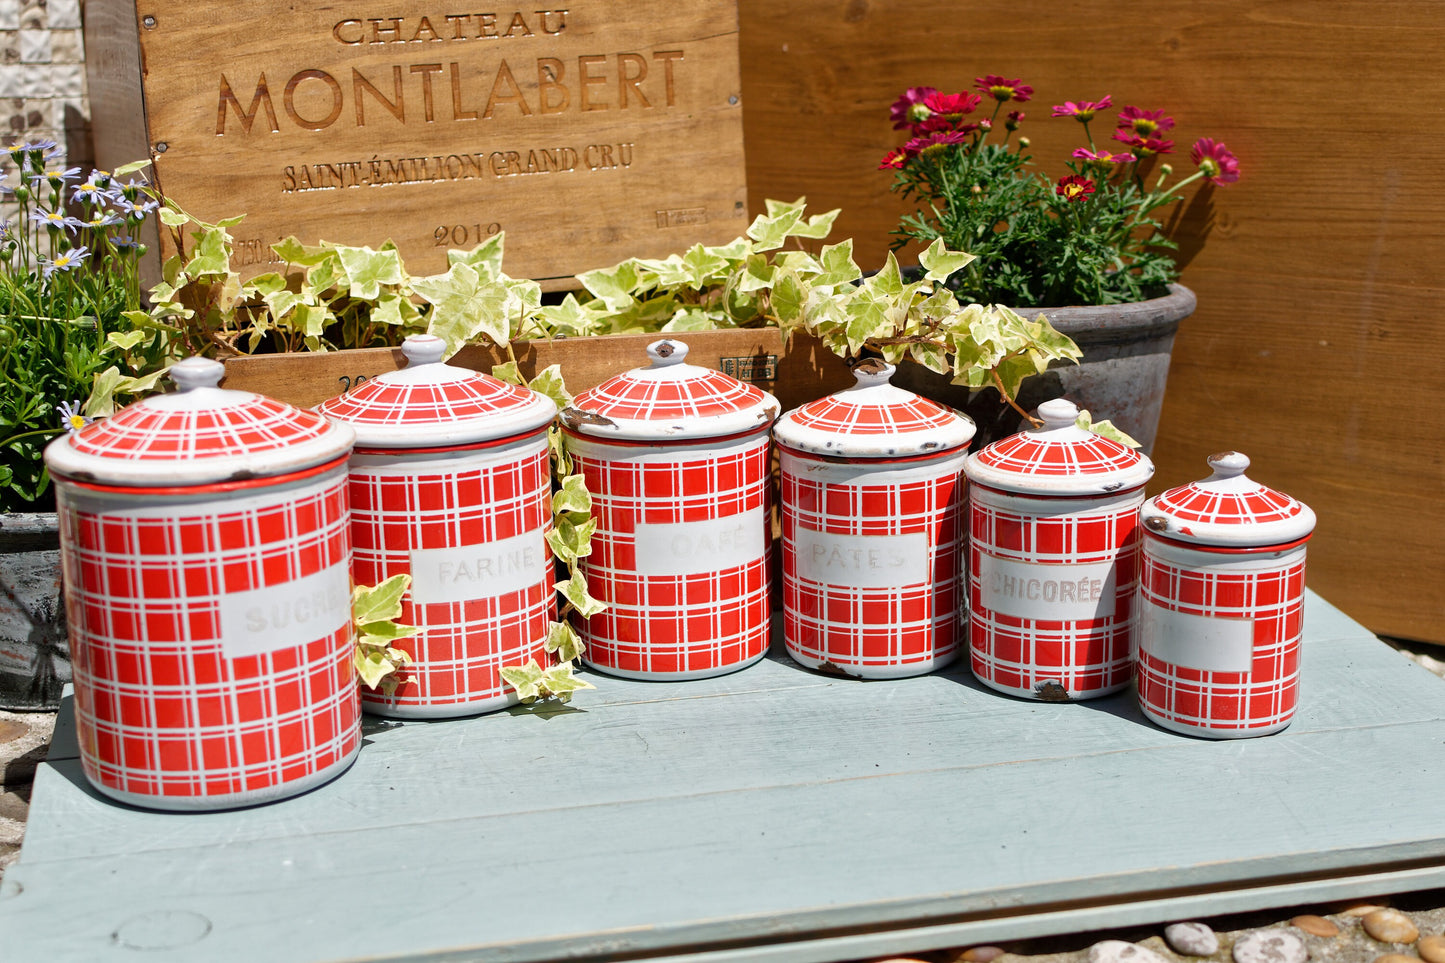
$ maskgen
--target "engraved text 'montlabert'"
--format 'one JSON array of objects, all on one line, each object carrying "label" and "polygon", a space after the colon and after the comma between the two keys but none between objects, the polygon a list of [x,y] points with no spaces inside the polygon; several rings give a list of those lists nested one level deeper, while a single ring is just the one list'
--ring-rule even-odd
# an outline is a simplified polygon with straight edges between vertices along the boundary
[{"label": "engraved text 'montlabert'", "polygon": [[382,123],[461,122],[573,112],[582,113],[677,107],[677,65],[686,59],[683,50],[658,50],[645,53],[585,54],[569,60],[541,56],[530,62],[501,60],[490,70],[459,61],[395,64],[385,67],[333,69],[308,68],[294,71],[281,89],[280,106],[264,70],[253,82],[225,72],[219,77],[215,135],[254,134],[258,119],[273,134],[281,131],[282,117],[297,129],[325,130],[342,121],[360,128]]}]

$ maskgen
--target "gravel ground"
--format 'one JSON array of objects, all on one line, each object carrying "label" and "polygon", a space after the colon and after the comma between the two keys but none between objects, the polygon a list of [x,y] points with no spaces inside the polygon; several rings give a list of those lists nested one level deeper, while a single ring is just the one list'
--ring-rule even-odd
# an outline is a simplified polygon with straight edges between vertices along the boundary
[{"label": "gravel ground", "polygon": [[[908,957],[928,963],[1224,963],[1406,963],[1445,963],[1445,889],[1405,894],[1384,894],[1372,899],[1350,903],[1308,906],[1202,919],[1193,927],[1157,926],[1018,941],[994,946],[961,947]],[[3,790],[0,794],[0,875],[19,855],[35,769],[47,752],[56,714],[0,712],[0,768],[3,772]],[[1384,640],[1431,671],[1445,678],[1445,650],[1438,646]]]}]

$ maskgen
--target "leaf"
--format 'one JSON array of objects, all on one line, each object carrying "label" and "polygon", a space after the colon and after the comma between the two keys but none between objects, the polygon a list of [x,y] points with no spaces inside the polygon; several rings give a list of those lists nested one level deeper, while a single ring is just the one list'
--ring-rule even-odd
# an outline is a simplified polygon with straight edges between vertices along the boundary
[{"label": "leaf", "polygon": [[117,366],[111,366],[93,376],[91,392],[84,405],[83,412],[85,416],[93,418],[107,417],[114,413],[114,395],[122,380],[121,372]]},{"label": "leaf", "polygon": [[419,626],[401,625],[393,621],[386,620],[362,623],[358,623],[359,641],[362,645],[384,647],[396,640],[415,636],[422,630]]},{"label": "leaf", "polygon": [[568,622],[555,621],[549,624],[548,634],[544,642],[545,651],[557,654],[558,658],[566,662],[580,658],[585,651],[585,646],[580,637]]},{"label": "leaf", "polygon": [[545,670],[539,683],[539,689],[565,703],[569,701],[573,692],[582,689],[592,689],[596,686],[574,676],[572,662],[569,660]]},{"label": "leaf", "polygon": [[570,579],[559,581],[554,586],[582,617],[589,618],[606,610],[607,605],[588,594],[585,578],[581,572],[574,572]]},{"label": "leaf", "polygon": [[926,280],[941,282],[976,259],[975,256],[967,253],[947,250],[942,238],[937,238],[920,256],[920,263],[925,269]]},{"label": "leaf", "polygon": [[582,475],[569,475],[562,480],[561,489],[553,494],[552,506],[554,515],[569,513],[591,514],[592,499]]},{"label": "leaf", "polygon": [[544,671],[535,659],[530,659],[525,665],[501,667],[500,673],[504,681],[514,689],[523,703],[530,703],[539,697]]},{"label": "leaf", "polygon": [[502,276],[505,232],[500,232],[483,241],[467,252],[448,250],[448,264],[464,263],[477,270],[479,274],[494,279]]},{"label": "leaf", "polygon": [[480,336],[494,344],[505,345],[509,340],[509,327],[505,310],[508,297],[508,288],[499,280],[486,281],[467,263],[455,263],[442,275],[413,279],[412,289],[433,305],[427,332],[447,340],[449,354],[455,353],[462,345]]},{"label": "leaf", "polygon": [[198,234],[197,243],[193,246],[191,259],[186,263],[185,272],[190,278],[202,275],[217,275],[230,273],[229,250],[229,237],[223,229],[209,228]]},{"label": "leaf", "polygon": [[1141,443],[1117,427],[1109,419],[1093,422],[1089,410],[1081,410],[1075,422],[1076,427],[1086,430],[1124,445],[1131,448],[1141,448]]},{"label": "leaf", "polygon": [[554,402],[560,410],[571,405],[573,401],[573,395],[567,390],[560,364],[552,364],[542,370],[526,385],[532,390],[547,397]]},{"label": "leaf", "polygon": [[849,239],[837,244],[825,246],[820,254],[821,274],[813,280],[815,284],[833,285],[850,283],[861,277],[861,270],[853,259],[853,241]]},{"label": "leaf", "polygon": [[585,522],[579,523],[564,515],[556,518],[553,528],[546,533],[546,539],[553,552],[554,556],[569,566],[575,563],[577,559],[591,554],[591,537],[596,532],[597,521],[589,516]]},{"label": "leaf", "polygon": [[621,263],[610,269],[589,271],[577,276],[578,281],[596,298],[601,299],[609,310],[615,312],[624,310],[634,302],[633,293],[637,285],[637,273],[635,262],[629,260]]},{"label": "leaf", "polygon": [[402,614],[401,601],[410,586],[411,578],[409,574],[402,573],[391,577],[372,587],[356,586],[352,594],[352,611],[354,621],[360,625],[397,619]]},{"label": "leaf", "polygon": [[369,688],[377,689],[386,677],[397,671],[397,666],[387,658],[385,652],[364,652],[358,649],[353,656],[353,664],[360,678],[361,682]]},{"label": "leaf", "polygon": [[151,332],[139,330],[134,330],[126,332],[112,331],[107,334],[107,343],[123,352],[129,352],[143,341],[151,337]]},{"label": "leaf", "polygon": [[334,245],[347,281],[351,297],[366,300],[375,300],[380,297],[382,285],[395,286],[401,284],[404,272],[398,252],[393,249],[372,250],[368,247],[355,247]]},{"label": "leaf", "polygon": [[151,160],[147,159],[135,161],[120,166],[113,172],[113,176],[118,178],[123,177],[141,170],[151,165]]},{"label": "leaf", "polygon": [[509,361],[493,365],[489,373],[491,377],[509,384],[525,387],[526,382],[519,369],[517,361]]},{"label": "leaf", "polygon": [[176,209],[169,205],[165,205],[158,209],[157,214],[162,223],[169,227],[180,227],[190,223],[190,217],[183,212]]}]

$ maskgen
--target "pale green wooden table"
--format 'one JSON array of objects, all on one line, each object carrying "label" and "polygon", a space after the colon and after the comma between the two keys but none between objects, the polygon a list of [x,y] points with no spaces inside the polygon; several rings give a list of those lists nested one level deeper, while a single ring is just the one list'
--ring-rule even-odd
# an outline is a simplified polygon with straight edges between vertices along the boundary
[{"label": "pale green wooden table", "polygon": [[558,715],[500,714],[439,723],[372,724],[357,764],[337,781],[303,797],[245,811],[198,815],[149,814],[103,801],[85,787],[68,725],[37,775],[24,852],[0,885],[0,959],[20,961],[287,961],[396,959],[525,961],[639,958],[818,961],[844,959],[1445,886],[1445,682],[1414,665],[1315,596],[1308,598],[1302,710],[1288,731],[1261,739],[1217,743],[1171,734],[1146,723],[1128,693],[1089,704],[1037,704],[984,691],[961,665],[938,675],[891,682],[859,682],[814,675],[778,655],[732,676],[690,683],[649,684],[589,676],[598,685]]}]

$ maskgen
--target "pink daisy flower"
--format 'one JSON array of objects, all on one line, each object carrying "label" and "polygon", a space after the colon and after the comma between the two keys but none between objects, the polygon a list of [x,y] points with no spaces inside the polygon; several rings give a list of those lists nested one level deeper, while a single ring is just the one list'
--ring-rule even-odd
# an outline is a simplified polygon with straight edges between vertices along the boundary
[{"label": "pink daisy flower", "polygon": [[1072,117],[1082,123],[1092,120],[1096,113],[1112,106],[1111,95],[1105,95],[1100,101],[1094,102],[1089,101],[1071,102],[1053,106],[1052,117]]},{"label": "pink daisy flower", "polygon": [[1087,199],[1095,190],[1095,183],[1090,179],[1076,175],[1072,175],[1062,178],[1057,184],[1056,193],[1064,197],[1071,203]]},{"label": "pink daisy flower", "polygon": [[1078,148],[1073,151],[1072,156],[1077,159],[1083,160],[1093,166],[1105,169],[1115,165],[1133,162],[1137,159],[1132,153],[1125,152],[1119,153],[1113,153],[1106,150],[1093,151],[1086,148]]},{"label": "pink daisy flower", "polygon": [[1173,141],[1137,134],[1129,133],[1127,128],[1120,128],[1114,132],[1113,138],[1123,143],[1131,149],[1138,157],[1143,158],[1157,154],[1170,153],[1174,145]]},{"label": "pink daisy flower", "polygon": [[1221,142],[1217,142],[1210,138],[1202,138],[1193,145],[1190,154],[1191,158],[1211,184],[1227,184],[1237,182],[1240,176],[1238,158]]},{"label": "pink daisy flower", "polygon": [[936,88],[922,86],[909,88],[890,106],[890,117],[893,121],[893,129],[905,129],[928,118],[929,112],[924,103],[927,97],[938,92]]},{"label": "pink daisy flower", "polygon": [[1165,115],[1163,110],[1147,111],[1134,106],[1125,106],[1118,115],[1118,127],[1144,137],[1165,133],[1172,129],[1175,123],[1174,119]]},{"label": "pink daisy flower", "polygon": [[983,94],[1001,102],[1006,102],[1012,100],[1023,102],[1029,101],[1033,93],[1033,89],[1030,85],[1022,84],[1020,79],[1007,79],[997,75],[986,75],[975,79],[975,87]]}]

